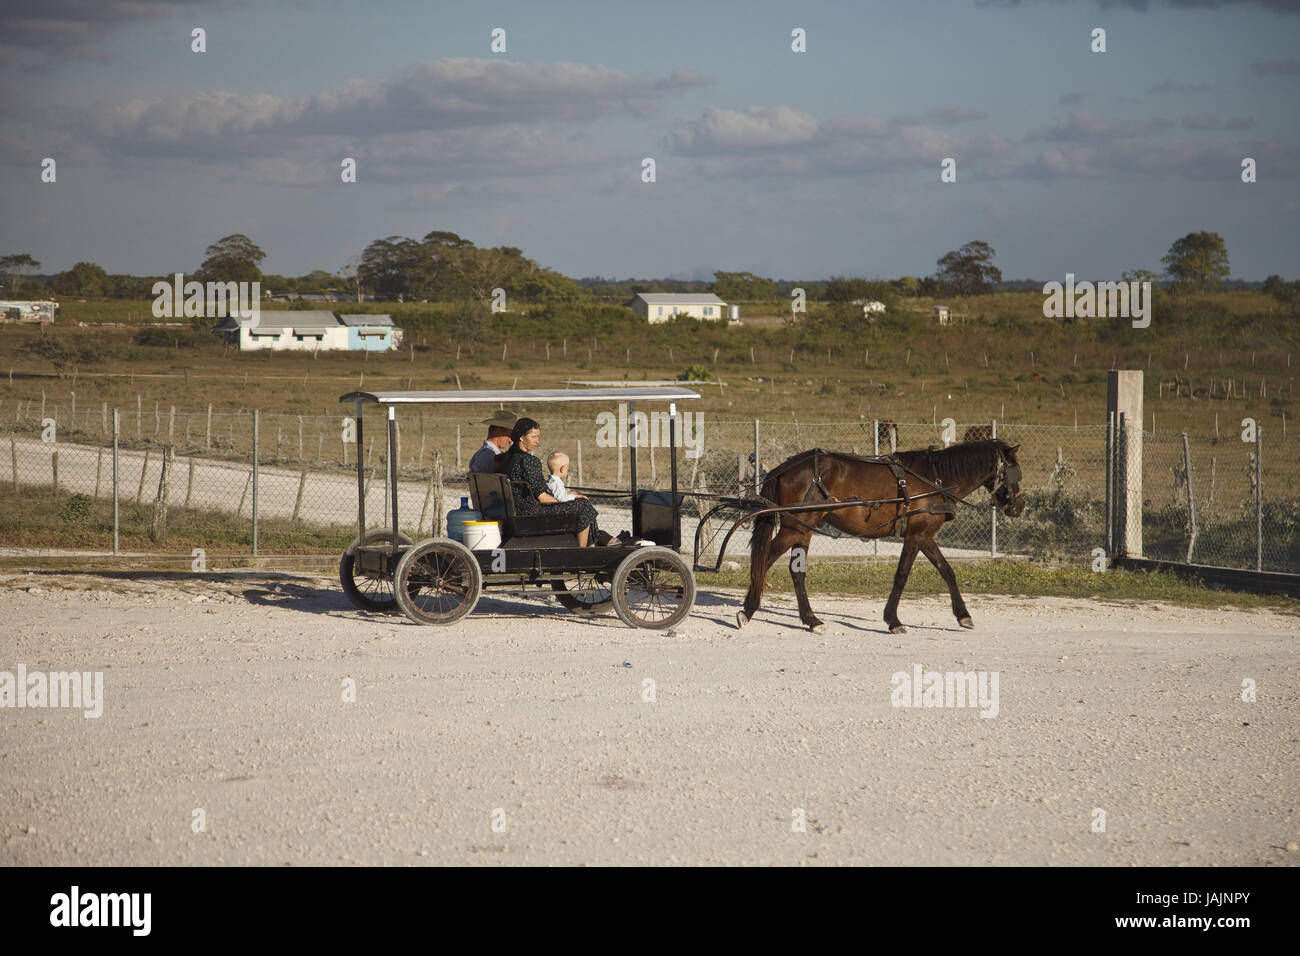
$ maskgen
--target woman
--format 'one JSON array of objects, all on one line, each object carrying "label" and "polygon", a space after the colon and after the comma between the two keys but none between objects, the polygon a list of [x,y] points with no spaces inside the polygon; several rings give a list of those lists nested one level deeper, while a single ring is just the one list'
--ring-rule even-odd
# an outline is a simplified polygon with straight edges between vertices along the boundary
[{"label": "woman", "polygon": [[519,418],[511,433],[512,445],[502,471],[511,482],[515,500],[516,512],[521,515],[534,515],[544,512],[578,515],[578,544],[583,547],[595,542],[599,535],[596,511],[587,499],[580,498],[567,502],[558,502],[555,497],[548,493],[541,462],[533,453],[540,443],[540,425],[530,418]]}]

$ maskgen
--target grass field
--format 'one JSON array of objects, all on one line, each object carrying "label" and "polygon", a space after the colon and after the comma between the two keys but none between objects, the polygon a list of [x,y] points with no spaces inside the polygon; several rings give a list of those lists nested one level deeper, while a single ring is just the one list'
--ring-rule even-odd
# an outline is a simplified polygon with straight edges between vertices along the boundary
[{"label": "grass field", "polygon": [[[1215,412],[1224,431],[1247,415],[1278,430],[1295,419],[1294,378],[1300,358],[1300,322],[1260,293],[1214,293],[1177,300],[1158,297],[1152,328],[1138,331],[1122,320],[1084,320],[1068,325],[1041,317],[1042,295],[1030,292],[946,300],[964,320],[939,329],[925,315],[930,299],[905,300],[888,323],[848,329],[830,326],[820,303],[800,325],[772,322],[734,328],[685,322],[649,327],[627,318],[590,320],[517,316],[495,318],[483,335],[460,341],[446,329],[450,305],[396,304],[345,307],[390,312],[408,335],[402,353],[241,353],[210,345],[145,346],[134,342],[143,324],[155,323],[147,301],[64,302],[62,323],[41,333],[31,327],[7,326],[0,347],[0,428],[19,401],[77,402],[132,407],[169,406],[337,414],[339,394],[357,388],[541,387],[570,380],[674,378],[696,365],[724,384],[704,386],[700,410],[716,418],[827,421],[877,417],[917,423],[951,417],[961,423],[997,419],[1042,424],[1103,424],[1107,368],[1140,368],[1147,372],[1147,408],[1162,430],[1213,433]],[[41,334],[87,345],[91,356],[63,379],[49,363],[21,352],[22,343]]]}]

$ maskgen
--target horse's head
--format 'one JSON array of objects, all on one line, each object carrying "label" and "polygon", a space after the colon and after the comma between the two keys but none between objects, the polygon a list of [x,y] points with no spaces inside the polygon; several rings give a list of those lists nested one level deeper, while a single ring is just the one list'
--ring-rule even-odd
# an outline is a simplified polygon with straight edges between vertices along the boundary
[{"label": "horse's head", "polygon": [[1024,512],[1025,502],[1020,490],[1021,469],[1017,460],[1017,452],[1020,445],[1009,446],[999,443],[999,463],[997,472],[985,483],[985,487],[992,493],[997,507],[1008,517],[1017,517]]}]

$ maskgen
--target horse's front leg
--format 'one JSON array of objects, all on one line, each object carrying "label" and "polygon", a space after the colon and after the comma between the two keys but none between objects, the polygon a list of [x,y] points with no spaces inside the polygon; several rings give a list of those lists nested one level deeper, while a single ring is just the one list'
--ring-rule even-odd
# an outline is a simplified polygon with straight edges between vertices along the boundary
[{"label": "horse's front leg", "polygon": [[909,576],[919,545],[918,535],[910,531],[905,537],[890,596],[884,610],[884,617],[891,633],[906,633],[906,627],[898,620],[897,609],[901,595]]},{"label": "horse's front leg", "polygon": [[961,627],[971,629],[975,626],[959,591],[954,571],[941,552],[933,537],[929,537],[920,543],[921,552],[928,558],[938,571],[948,587],[952,603],[952,610]]},{"label": "horse's front leg", "polygon": [[825,624],[812,612],[806,589],[806,568],[808,556],[808,549],[811,539],[811,532],[804,532],[801,541],[793,548],[789,566],[799,609],[800,619],[812,633],[823,633]]}]

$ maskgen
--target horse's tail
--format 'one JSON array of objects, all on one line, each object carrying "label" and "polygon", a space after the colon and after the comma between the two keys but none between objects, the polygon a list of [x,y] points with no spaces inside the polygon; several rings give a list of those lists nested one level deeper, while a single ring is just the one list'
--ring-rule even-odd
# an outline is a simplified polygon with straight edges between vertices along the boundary
[{"label": "horse's tail", "polygon": [[[779,517],[773,513],[755,518],[752,527],[750,543],[750,587],[745,602],[747,614],[756,610],[765,586],[769,563],[768,558]],[[776,501],[780,476],[770,474],[761,487],[761,496],[768,501]]]}]

